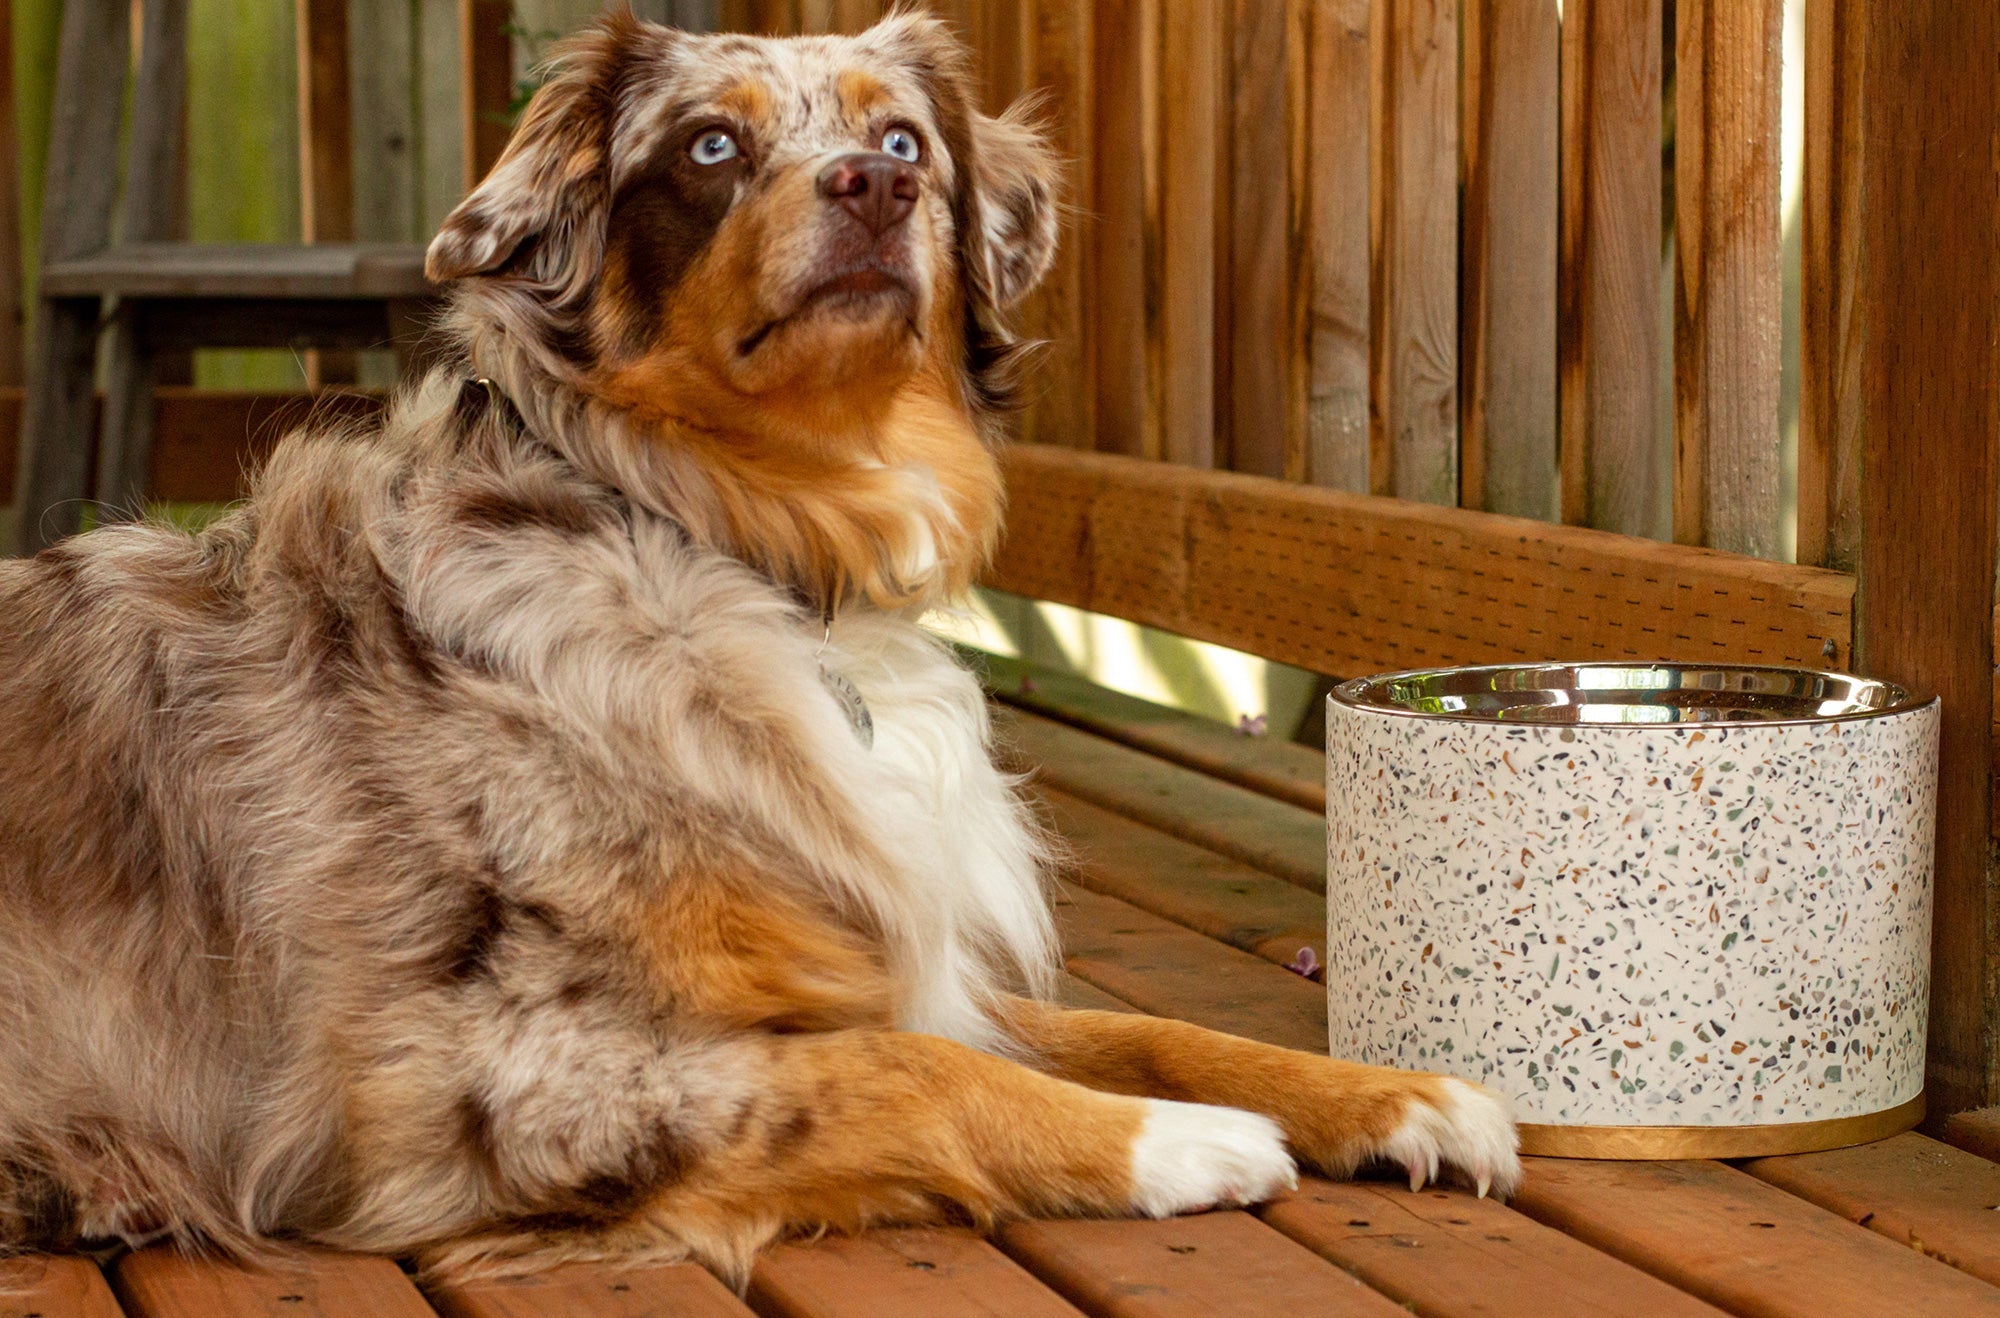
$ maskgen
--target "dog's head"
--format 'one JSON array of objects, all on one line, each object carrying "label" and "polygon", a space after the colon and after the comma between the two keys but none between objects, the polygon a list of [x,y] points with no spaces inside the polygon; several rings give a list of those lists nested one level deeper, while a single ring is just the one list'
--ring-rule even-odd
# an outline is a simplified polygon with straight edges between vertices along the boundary
[{"label": "dog's head", "polygon": [[963,49],[937,20],[900,13],[859,36],[778,39],[692,35],[640,22],[621,9],[562,48],[492,174],[447,219],[428,251],[434,280],[479,277],[576,382],[620,405],[698,426],[728,431],[747,415],[824,434],[844,429],[846,412],[864,416],[919,373],[945,374],[975,412],[1005,404],[1013,345],[997,314],[1038,282],[1052,260],[1057,232],[1053,161],[1023,119],[978,111]]}]

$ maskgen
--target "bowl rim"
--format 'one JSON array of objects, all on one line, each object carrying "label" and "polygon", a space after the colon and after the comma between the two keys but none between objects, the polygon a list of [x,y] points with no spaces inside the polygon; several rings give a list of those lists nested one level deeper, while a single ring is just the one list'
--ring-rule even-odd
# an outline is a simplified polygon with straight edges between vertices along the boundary
[{"label": "bowl rim", "polygon": [[1941,704],[1938,697],[1887,679],[1871,678],[1839,670],[1790,665],[1660,660],[1643,661],[1589,660],[1431,666],[1373,674],[1339,683],[1328,694],[1328,702],[1359,713],[1424,720],[1477,724],[1510,729],[1548,728],[1572,731],[1652,731],[1709,728],[1702,722],[1672,723],[1657,722],[1567,723],[1514,720],[1464,711],[1434,712],[1370,702],[1359,698],[1363,688],[1396,680],[1446,674],[1603,669],[1697,669],[1819,677],[1878,684],[1891,693],[1890,703],[1880,708],[1835,714],[1733,721],[1726,725],[1733,731],[1778,727],[1840,724],[1907,715]]}]

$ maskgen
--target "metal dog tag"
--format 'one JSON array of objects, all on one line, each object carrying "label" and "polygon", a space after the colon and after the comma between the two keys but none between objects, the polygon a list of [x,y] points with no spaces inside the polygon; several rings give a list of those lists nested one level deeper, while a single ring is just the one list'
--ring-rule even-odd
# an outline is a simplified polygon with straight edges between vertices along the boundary
[{"label": "metal dog tag", "polygon": [[828,669],[822,664],[819,669],[821,681],[840,707],[857,738],[865,748],[872,749],[874,734],[872,715],[858,688],[847,678]]}]

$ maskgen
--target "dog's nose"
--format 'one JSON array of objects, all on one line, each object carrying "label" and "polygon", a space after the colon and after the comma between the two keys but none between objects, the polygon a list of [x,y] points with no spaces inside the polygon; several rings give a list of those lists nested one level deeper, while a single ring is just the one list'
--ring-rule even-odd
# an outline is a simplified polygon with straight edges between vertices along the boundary
[{"label": "dog's nose", "polygon": [[912,211],[920,190],[916,173],[907,163],[883,152],[862,152],[845,155],[829,164],[817,178],[821,195],[848,211],[877,238],[906,219]]}]

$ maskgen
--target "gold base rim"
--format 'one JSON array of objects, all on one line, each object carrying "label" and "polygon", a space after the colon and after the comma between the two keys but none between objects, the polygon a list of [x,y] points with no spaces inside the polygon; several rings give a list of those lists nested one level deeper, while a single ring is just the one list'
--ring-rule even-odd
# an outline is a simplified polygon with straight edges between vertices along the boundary
[{"label": "gold base rim", "polygon": [[1923,1121],[1926,1110],[1926,1093],[1920,1090],[1915,1097],[1894,1107],[1860,1115],[1803,1122],[1742,1126],[1562,1126],[1528,1123],[1518,1125],[1522,1156],[1611,1160],[1720,1159],[1771,1156],[1820,1151],[1871,1142],[1908,1131]]}]

